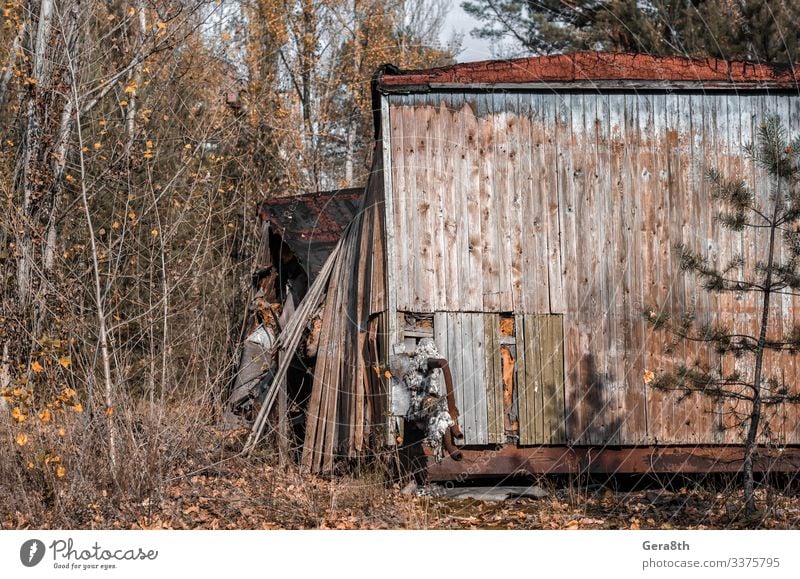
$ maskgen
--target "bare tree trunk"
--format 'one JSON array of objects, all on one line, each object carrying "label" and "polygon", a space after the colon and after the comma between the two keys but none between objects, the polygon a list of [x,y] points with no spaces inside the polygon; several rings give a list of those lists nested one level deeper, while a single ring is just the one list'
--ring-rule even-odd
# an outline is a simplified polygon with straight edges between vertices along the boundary
[{"label": "bare tree trunk", "polygon": [[69,142],[74,126],[74,101],[70,98],[64,105],[62,112],[55,155],[52,164],[54,193],[53,198],[53,205],[48,225],[44,261],[44,268],[46,272],[52,271],[55,259],[57,238],[57,222],[63,194],[63,179],[69,147]]},{"label": "bare tree trunk", "polygon": [[[137,109],[138,96],[138,92],[142,85],[142,62],[136,64],[131,72],[131,91],[128,100],[128,106],[126,116],[126,127],[128,134],[128,150],[132,148],[133,142],[135,135],[135,117]],[[136,8],[138,28],[136,35],[136,53],[140,52],[143,44],[147,29],[147,25],[145,7],[143,0],[137,0],[136,4]]]},{"label": "bare tree trunk", "polygon": [[354,168],[355,146],[357,127],[357,116],[353,115],[354,119],[349,124],[347,135],[347,146],[345,162],[345,180],[348,187],[352,187],[354,184]]},{"label": "bare tree trunk", "polygon": [[[40,4],[36,34],[33,39],[32,70],[32,79],[29,83],[23,153],[20,159],[20,165],[17,173],[23,192],[22,214],[26,218],[30,218],[33,195],[35,165],[38,161],[41,138],[37,107],[44,91],[44,85],[51,61],[46,55],[51,29],[54,4],[53,0],[42,0]],[[26,229],[18,241],[19,255],[17,266],[17,286],[20,302],[23,307],[30,301],[32,286],[31,276],[33,265],[33,235]]]},{"label": "bare tree trunk", "polygon": [[106,319],[105,305],[100,279],[100,268],[96,240],[91,212],[89,207],[86,180],[85,160],[83,150],[83,140],[81,128],[81,116],[77,88],[77,74],[74,61],[69,53],[67,53],[72,92],[75,108],[75,123],[77,131],[80,173],[81,199],[87,224],[91,253],[98,326],[98,342],[103,368],[105,413],[107,425],[109,452],[109,459],[112,475],[116,479],[117,468],[116,435],[113,414],[113,386],[111,368],[111,360]]},{"label": "bare tree trunk", "polygon": [[11,48],[9,59],[5,66],[5,70],[0,77],[0,110],[2,110],[5,99],[5,95],[16,65],[17,57],[20,52],[22,47],[22,43],[27,27],[23,24],[20,28]]}]

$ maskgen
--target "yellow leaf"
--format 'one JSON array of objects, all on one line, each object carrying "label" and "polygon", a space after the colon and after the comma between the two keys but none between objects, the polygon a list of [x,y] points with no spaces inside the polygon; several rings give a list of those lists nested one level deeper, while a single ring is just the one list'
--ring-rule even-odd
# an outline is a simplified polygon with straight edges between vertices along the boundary
[{"label": "yellow leaf", "polygon": [[31,369],[37,374],[43,372],[44,368],[43,367],[38,361],[34,361],[31,365]]},{"label": "yellow leaf", "polygon": [[120,225],[119,221],[114,221],[112,224],[112,229],[119,229]]},{"label": "yellow leaf", "polygon": [[83,409],[82,404],[78,403],[72,407],[74,412],[78,413],[82,413],[83,411]]},{"label": "yellow leaf", "polygon": [[135,15],[136,12],[134,8],[133,7],[129,7],[128,11],[128,15],[132,16]]},{"label": "yellow leaf", "polygon": [[107,408],[105,413],[107,417],[111,417],[112,416],[114,412],[114,408],[111,406]]},{"label": "yellow leaf", "polygon": [[69,356],[65,356],[60,358],[59,359],[59,363],[63,368],[67,368],[70,366],[71,362],[71,357]]},{"label": "yellow leaf", "polygon": [[62,478],[66,475],[66,470],[63,466],[59,465],[56,470],[56,475],[58,478]]},{"label": "yellow leaf", "polygon": [[74,181],[74,177],[71,175],[67,175],[65,178],[67,182],[72,182]]},{"label": "yellow leaf", "polygon": [[392,376],[391,372],[388,370],[386,370],[384,374],[387,379],[390,379]]},{"label": "yellow leaf", "polygon": [[632,530],[640,530],[639,520],[637,519],[633,519],[633,521],[630,526],[629,529]]},{"label": "yellow leaf", "polygon": [[39,417],[42,422],[46,423],[50,421],[51,419],[51,414],[49,409],[46,409],[39,413]]},{"label": "yellow leaf", "polygon": [[60,437],[64,437],[66,433],[64,428],[59,428],[58,430],[58,434]]},{"label": "yellow leaf", "polygon": [[158,29],[162,30],[166,28],[166,24],[163,22],[160,21],[156,23]]},{"label": "yellow leaf", "polygon": [[95,150],[96,149],[100,149],[102,146],[103,145],[99,142],[95,142],[93,146]]},{"label": "yellow leaf", "polygon": [[157,237],[159,234],[158,230],[154,228],[154,229],[151,230],[151,234],[153,237]]},{"label": "yellow leaf", "polygon": [[133,212],[129,212],[128,217],[132,220],[136,218],[136,214]]},{"label": "yellow leaf", "polygon": [[128,102],[124,100],[122,101],[120,101],[119,104],[122,107],[124,107],[128,106]]},{"label": "yellow leaf", "polygon": [[63,390],[61,397],[65,400],[66,400],[75,396],[76,395],[76,391],[68,387]]},{"label": "yellow leaf", "polygon": [[151,140],[147,140],[146,142],[146,146],[149,150],[150,149],[153,147],[153,142]]},{"label": "yellow leaf", "polygon": [[28,469],[33,469],[34,467],[34,463],[29,461],[26,466],[27,466]]},{"label": "yellow leaf", "polygon": [[20,446],[25,446],[28,442],[28,435],[24,433],[18,433],[15,438],[16,443]]},{"label": "yellow leaf", "polygon": [[655,376],[653,372],[649,370],[644,371],[643,379],[644,383],[649,385],[649,384],[653,382]]}]

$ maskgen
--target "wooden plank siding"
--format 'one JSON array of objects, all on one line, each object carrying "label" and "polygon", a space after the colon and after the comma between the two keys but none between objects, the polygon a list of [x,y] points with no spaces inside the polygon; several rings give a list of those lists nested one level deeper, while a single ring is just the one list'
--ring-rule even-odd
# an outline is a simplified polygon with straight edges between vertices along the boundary
[{"label": "wooden plank siding", "polygon": [[563,329],[562,315],[538,314],[516,316],[516,333],[519,344],[524,344],[524,348],[518,348],[517,379],[519,401],[520,427],[519,441],[521,445],[550,444],[562,444],[566,442],[565,419]]},{"label": "wooden plank siding", "polygon": [[[451,363],[466,445],[504,443],[500,315],[514,315],[516,338],[515,377],[519,403],[519,444],[633,445],[652,444],[725,444],[740,441],[741,406],[732,401],[715,402],[706,397],[654,391],[644,380],[647,372],[669,367],[673,359],[715,365],[719,359],[694,345],[680,344],[672,356],[665,353],[668,336],[651,330],[640,317],[643,309],[658,304],[674,316],[693,310],[701,321],[732,320],[733,331],[755,333],[758,303],[753,297],[708,295],[679,270],[673,246],[682,242],[721,266],[740,254],[749,265],[762,258],[763,242],[750,232],[729,232],[715,221],[716,208],[703,174],[711,167],[755,181],[761,195],[767,192],[765,172],[743,158],[742,146],[753,141],[762,118],[777,113],[794,134],[800,130],[800,96],[786,92],[604,91],[581,89],[560,92],[534,89],[516,92],[446,91],[417,95],[389,95],[392,193],[393,253],[396,257],[393,292],[397,311],[433,313],[436,344]],[[768,413],[770,443],[800,444],[800,408],[789,406]],[[785,333],[798,321],[797,299],[787,295],[775,300],[771,314]],[[767,374],[797,384],[797,361],[786,355],[767,356]],[[725,362],[724,371],[748,370],[751,359]]]}]

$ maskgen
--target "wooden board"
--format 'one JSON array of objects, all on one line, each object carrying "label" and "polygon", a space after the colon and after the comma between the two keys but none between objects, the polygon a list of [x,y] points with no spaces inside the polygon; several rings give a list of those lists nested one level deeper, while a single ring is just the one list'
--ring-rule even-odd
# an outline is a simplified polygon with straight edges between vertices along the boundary
[{"label": "wooden board", "polygon": [[547,314],[517,316],[516,325],[518,361],[517,370],[519,405],[520,445],[545,444],[561,444],[566,443],[565,415],[564,364],[563,335],[563,316]]},{"label": "wooden board", "polygon": [[[491,383],[491,376],[487,371],[486,331],[483,314],[453,313],[436,313],[434,317],[434,337],[440,353],[448,360],[453,378],[456,403],[459,413],[459,425],[464,435],[464,445],[481,445],[490,443],[489,428],[489,393],[502,386]],[[491,404],[496,405],[494,396]]]},{"label": "wooden board", "polygon": [[500,322],[499,314],[485,314],[483,318],[484,332],[485,385],[487,402],[487,416],[488,442],[497,444],[506,443],[503,412],[504,408],[501,352],[499,326]]}]

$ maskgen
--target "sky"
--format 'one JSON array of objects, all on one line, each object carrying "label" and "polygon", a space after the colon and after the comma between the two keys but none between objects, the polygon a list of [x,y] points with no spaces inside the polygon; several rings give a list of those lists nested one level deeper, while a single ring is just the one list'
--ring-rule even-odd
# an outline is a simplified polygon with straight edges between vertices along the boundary
[{"label": "sky", "polygon": [[444,25],[442,29],[441,40],[445,42],[452,37],[453,33],[463,33],[462,51],[457,57],[458,62],[466,62],[491,59],[490,44],[487,40],[473,38],[470,34],[471,30],[479,25],[479,22],[464,12],[460,5],[461,0],[451,0],[451,8]]}]

